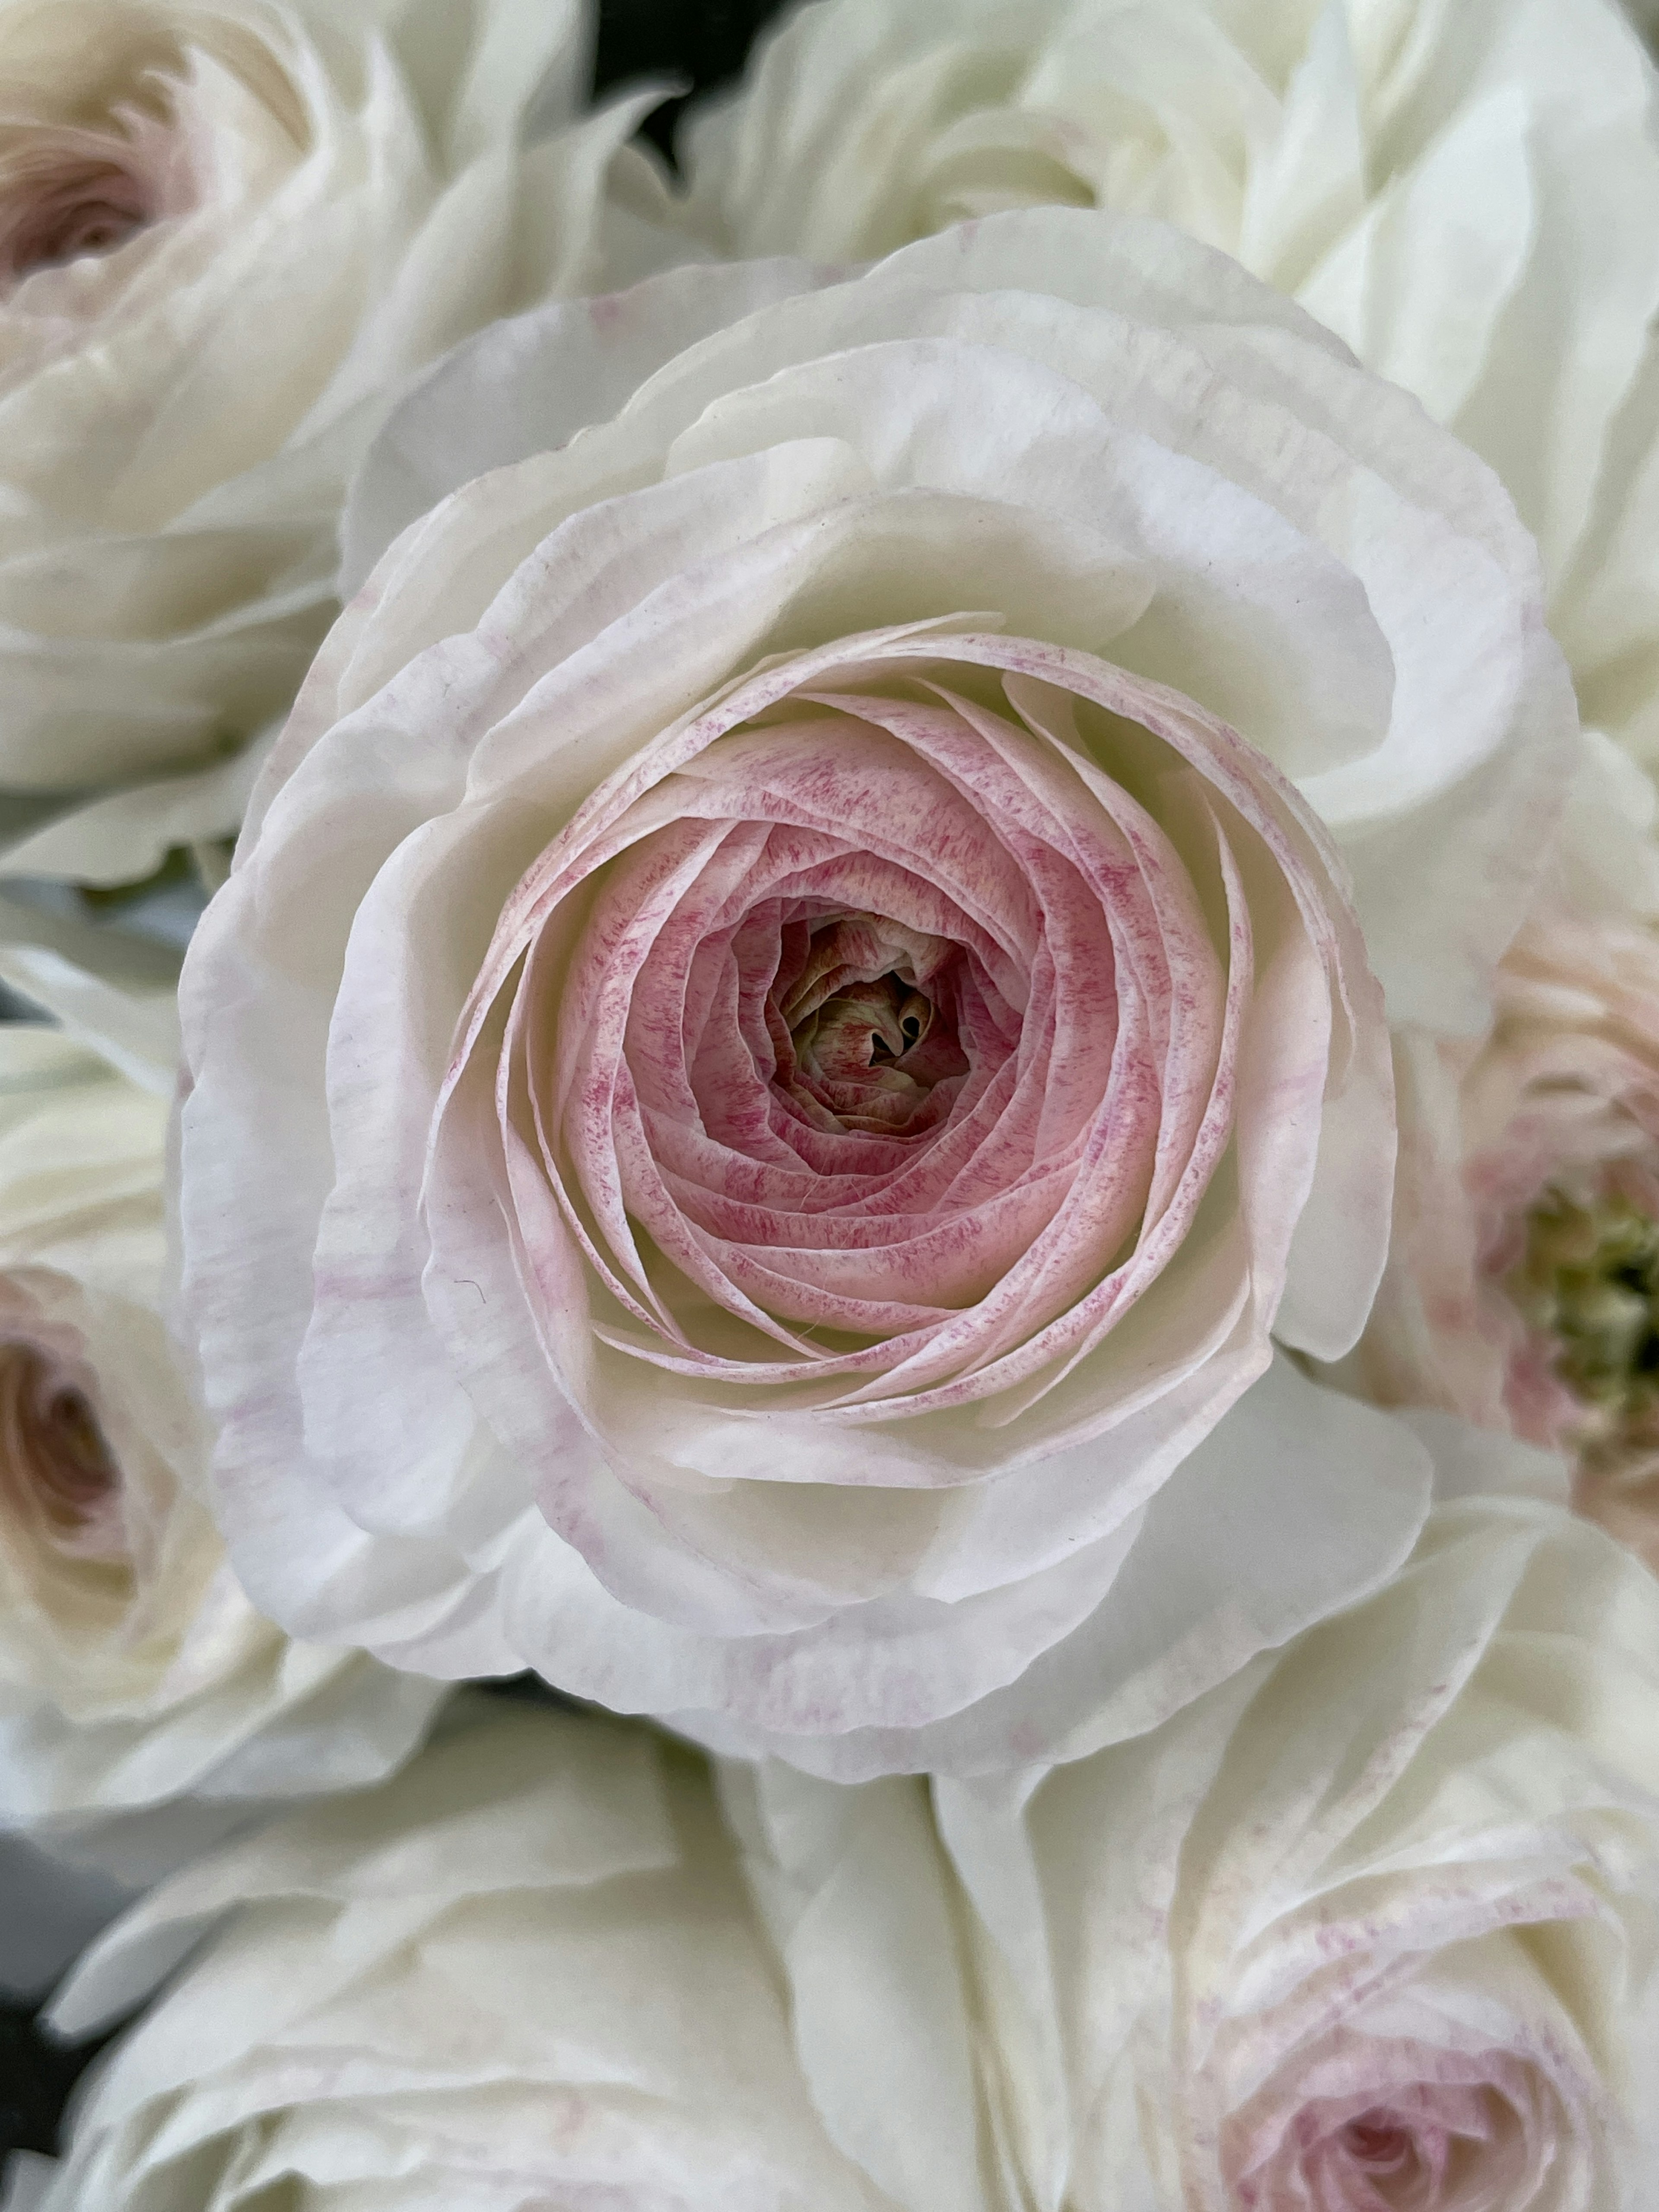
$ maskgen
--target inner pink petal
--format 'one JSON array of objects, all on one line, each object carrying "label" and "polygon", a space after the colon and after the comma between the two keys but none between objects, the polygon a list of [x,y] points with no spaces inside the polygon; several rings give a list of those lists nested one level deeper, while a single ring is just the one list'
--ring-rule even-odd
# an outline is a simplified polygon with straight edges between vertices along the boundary
[{"label": "inner pink petal", "polygon": [[1491,2212],[1496,2207],[1530,2201],[1528,2191],[1551,2160],[1545,2112],[1554,2102],[1530,2070],[1514,2053],[1457,2054],[1385,2045],[1371,2054],[1371,2064],[1420,2062],[1421,2076],[1312,2096],[1258,2136],[1255,2156],[1231,2175],[1234,2197],[1244,2212],[1277,2212],[1281,2204],[1308,2208],[1310,2212]]},{"label": "inner pink petal", "polygon": [[[581,1249],[647,1336],[608,1339],[664,1365],[732,1375],[730,1322],[709,1332],[714,1309],[756,1330],[755,1374],[854,1372],[915,1391],[961,1388],[1024,1346],[1040,1365],[1105,1326],[1147,1270],[1110,1282],[1139,1235],[1160,1157],[1230,1120],[1219,1064],[1231,1048],[1225,975],[1174,854],[1131,800],[1107,806],[1043,738],[976,707],[849,700],[806,720],[736,732],[623,805],[586,854],[568,840],[525,880],[513,912],[539,916],[510,994],[501,1097],[527,1100],[542,1164]],[[1160,1202],[1171,1235],[1197,1201],[1217,1154],[1204,1145]],[[1172,1081],[1181,1102],[1172,1133],[1164,1091]]]}]

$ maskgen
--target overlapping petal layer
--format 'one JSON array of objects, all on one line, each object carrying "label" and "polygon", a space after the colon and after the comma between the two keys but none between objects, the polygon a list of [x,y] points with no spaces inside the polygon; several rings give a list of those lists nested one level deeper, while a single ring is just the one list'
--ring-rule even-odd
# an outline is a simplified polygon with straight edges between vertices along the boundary
[{"label": "overlapping petal layer", "polygon": [[314,2212],[520,2212],[543,2206],[614,2212],[884,2212],[883,2201],[826,2138],[790,2055],[782,2007],[702,1773],[641,1732],[522,1711],[497,1715],[427,1753],[389,1785],[267,1826],[162,1884],[94,1945],[55,2003],[54,2021],[70,2034],[131,2011],[171,1966],[194,1950],[186,1969],[88,2082],[59,2166],[32,2160],[17,2184],[44,2212],[99,2205],[107,2212],[229,2212],[300,2194]]},{"label": "overlapping petal layer", "polygon": [[[184,849],[198,856],[210,888],[238,829],[254,750],[284,714],[337,608],[337,523],[349,477],[403,380],[459,337],[505,312],[653,265],[676,251],[612,201],[613,177],[650,178],[625,142],[653,92],[577,117],[586,23],[581,0],[500,0],[460,13],[415,0],[218,0],[211,6],[103,0],[0,0],[0,961],[9,983],[110,1042],[150,1010],[133,1004],[177,980],[177,949],[76,924],[75,884],[135,885]],[[176,1039],[150,1037],[151,1060],[176,1059]]]},{"label": "overlapping petal layer", "polygon": [[[336,627],[255,794],[237,868],[199,931],[184,994],[192,1088],[183,1114],[185,1285],[218,1419],[220,1506],[249,1584],[285,1623],[442,1673],[535,1667],[577,1692],[848,1774],[936,1761],[991,1764],[1097,1707],[1138,1726],[1396,1563],[1422,1510],[1426,1465],[1408,1434],[1300,1383],[1272,1340],[1330,1358],[1358,1333],[1380,1267],[1392,1133],[1382,994],[1426,1022],[1479,1021],[1497,941],[1535,878],[1572,762],[1571,699],[1540,617],[1534,559],[1489,474],[1273,295],[1172,231],[1047,210],[995,219],[835,286],[787,264],[665,276],[617,299],[528,318],[463,349],[400,410],[353,499],[353,559],[415,514]],[[437,506],[457,428],[477,478]]]},{"label": "overlapping petal layer", "polygon": [[[1168,1289],[1159,1318],[1171,1342],[1201,1340],[1283,1278],[1286,1231],[1306,1200],[1321,1104],[1367,1055],[1373,1143],[1386,1155],[1386,1082],[1377,1082],[1375,992],[1318,836],[1291,794],[1222,727],[1155,687],[1031,642],[969,636],[932,646],[878,638],[845,648],[870,691],[830,693],[826,654],[791,694],[763,679],[759,728],[741,691],[586,807],[520,882],[480,974],[434,1125],[425,1203],[441,1214],[451,1181],[474,1171],[486,1072],[528,1280],[546,1271],[545,1341],[561,1332],[558,1285],[584,1261],[597,1279],[603,1341],[667,1375],[769,1392],[767,1409],[828,1413],[862,1425],[991,1401],[994,1427],[1031,1409],[1108,1342],[1177,1255],[1244,1119],[1231,1172],[1272,1183],[1247,1200],[1236,1249],[1250,1259],[1211,1306]],[[1295,1033],[1260,1038],[1261,1004],[1279,994],[1310,1009]],[[1109,1401],[1094,1376],[1068,1388],[1070,1431],[1097,1425],[1076,1403]],[[618,1422],[649,1378],[610,1362]],[[547,1193],[565,1227],[557,1261],[538,1249]],[[982,1467],[968,1439],[932,1480],[967,1480]],[[948,688],[979,678],[1002,712]],[[871,1437],[863,1480],[878,1480],[883,1443]],[[1271,1105],[1251,1078],[1267,1061]]]},{"label": "overlapping petal layer", "polygon": [[[1119,2212],[1637,2212],[1651,2183],[1656,2131],[1647,2090],[1659,2034],[1659,1749],[1653,1702],[1659,1592],[1645,1569],[1556,1504],[1523,1498],[1547,1468],[1525,1445],[1417,1416],[1449,1493],[1411,1561],[1385,1589],[1257,1662],[1158,1729],[1101,1750],[1081,1731],[1061,1763],[999,1775],[831,1787],[772,1762],[725,1770],[726,1799],[792,1996],[794,2036],[814,2098],[837,2142],[907,2212],[930,2212],[944,2175],[953,2203]],[[902,2093],[885,2094],[895,2052],[906,2054]]]},{"label": "overlapping petal layer", "polygon": [[1571,659],[1586,721],[1613,734],[1650,769],[1659,742],[1659,590],[1651,552],[1659,509],[1659,353],[1650,333],[1659,300],[1659,164],[1653,68],[1616,0],[1346,0],[1340,8],[1269,0],[1243,7],[1208,0],[819,0],[781,13],[758,40],[740,85],[705,100],[681,130],[690,228],[720,252],[805,253],[833,261],[881,252],[994,210],[1048,204],[1158,216],[1223,250],[1310,309],[1375,371],[1409,391],[1497,469],[1542,548],[1553,626]]}]

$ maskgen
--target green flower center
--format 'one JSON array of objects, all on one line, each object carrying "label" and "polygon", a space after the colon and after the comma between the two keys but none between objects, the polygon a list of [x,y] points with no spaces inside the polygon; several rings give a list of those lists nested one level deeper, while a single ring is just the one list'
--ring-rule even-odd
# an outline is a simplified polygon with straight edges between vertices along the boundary
[{"label": "green flower center", "polygon": [[1553,1192],[1529,1218],[1526,1255],[1508,1280],[1509,1291],[1526,1322],[1559,1344],[1556,1372],[1575,1394],[1621,1429],[1641,1424],[1659,1411],[1659,1225],[1622,1199],[1612,1198],[1586,1209]]}]

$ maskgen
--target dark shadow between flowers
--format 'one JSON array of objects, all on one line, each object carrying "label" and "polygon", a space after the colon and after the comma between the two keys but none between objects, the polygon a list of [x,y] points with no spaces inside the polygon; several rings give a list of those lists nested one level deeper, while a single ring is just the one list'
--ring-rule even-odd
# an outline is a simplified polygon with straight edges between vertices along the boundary
[{"label": "dark shadow between flowers", "polygon": [[707,91],[735,77],[740,71],[755,34],[780,9],[780,0],[600,0],[593,90],[599,96],[641,77],[672,77],[688,86],[688,93],[665,101],[643,125],[643,133],[672,163],[673,131],[690,93]]},{"label": "dark shadow between flowers", "polygon": [[493,1697],[543,1708],[578,1714],[601,1712],[605,1709],[562,1692],[531,1671],[516,1675],[477,1680],[470,1686]]},{"label": "dark shadow between flowers", "polygon": [[29,2150],[50,2154],[56,2150],[62,2113],[67,2099],[82,2073],[120,2030],[71,2047],[58,2042],[40,2026],[38,2012],[27,2005],[0,2004],[0,2171],[13,2151]]}]

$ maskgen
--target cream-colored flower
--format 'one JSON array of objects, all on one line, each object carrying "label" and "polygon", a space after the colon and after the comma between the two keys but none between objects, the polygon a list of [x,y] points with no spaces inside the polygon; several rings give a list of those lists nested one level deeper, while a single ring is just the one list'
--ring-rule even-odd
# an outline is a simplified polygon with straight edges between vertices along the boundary
[{"label": "cream-colored flower", "polygon": [[1542,546],[1555,628],[1572,662],[1586,720],[1614,734],[1650,768],[1659,757],[1659,351],[1649,336],[1659,298],[1659,152],[1653,68],[1614,0],[818,0],[763,39],[738,92],[719,96],[688,131],[691,228],[725,251],[840,258],[872,254],[992,210],[1048,202],[1143,212],[1176,222],[1302,301],[1379,373],[1403,385],[1497,469]]},{"label": "cream-colored flower", "polygon": [[302,2201],[309,2212],[881,2212],[881,2198],[827,2141],[793,2064],[780,1999],[704,1778],[688,1756],[602,1723],[526,1712],[490,1720],[424,1753],[386,1787],[288,1820],[169,1881],[101,1939],[53,2005],[53,2023],[72,2033],[123,2014],[208,1926],[222,1922],[156,2007],[103,2061],[79,2105],[61,2167],[38,2166],[22,2185],[40,2212],[237,2212]]},{"label": "cream-colored flower", "polygon": [[[1659,2153],[1650,2089],[1659,2051],[1659,1584],[1603,1534],[1553,1506],[1486,1496],[1438,1507],[1410,1565],[1379,1595],[1312,1630],[1151,1734],[1045,1771],[931,1786],[896,1781],[838,1790],[778,1766],[729,1770],[726,1792],[792,1992],[794,2041],[831,2136],[908,2212],[1642,2212]],[[1476,1449],[1442,1415],[1421,1417],[1446,1463]],[[967,1929],[966,1963],[951,1947],[952,1925]]]},{"label": "cream-colored flower", "polygon": [[[483,0],[476,9],[401,0],[0,0],[0,793],[76,793],[89,803],[3,856],[3,875],[123,885],[149,877],[172,848],[195,846],[215,868],[246,797],[248,744],[284,712],[334,611],[339,507],[350,470],[402,381],[460,337],[506,311],[628,276],[659,256],[649,232],[621,203],[649,173],[623,143],[650,94],[574,118],[588,28],[585,0]],[[9,901],[0,905],[0,941],[53,943],[57,932]],[[55,1004],[50,975],[7,965],[9,977]],[[105,973],[95,938],[73,957]]]},{"label": "cream-colored flower", "polygon": [[437,1699],[434,1686],[391,1674],[359,1652],[295,1646],[252,1608],[228,1565],[203,1492],[210,1437],[160,1310],[165,1252],[161,1189],[167,1108],[58,1034],[40,1028],[0,1025],[0,1825],[33,1827],[87,1821],[192,1793],[217,1798],[283,1795],[369,1780],[398,1762],[419,1737]]}]

